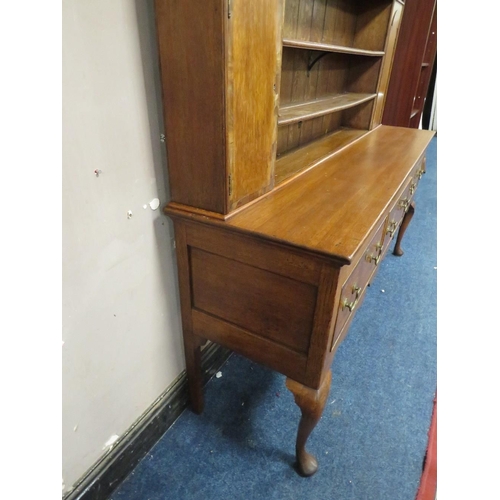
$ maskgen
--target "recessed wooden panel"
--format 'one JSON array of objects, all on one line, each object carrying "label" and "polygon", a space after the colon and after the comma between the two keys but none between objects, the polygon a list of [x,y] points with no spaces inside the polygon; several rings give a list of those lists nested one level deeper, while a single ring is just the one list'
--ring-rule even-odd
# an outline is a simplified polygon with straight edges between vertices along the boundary
[{"label": "recessed wooden panel", "polygon": [[190,253],[192,292],[192,307],[243,328],[258,336],[272,340],[301,353],[307,353],[312,328],[316,301],[317,287],[297,281],[220,256],[192,247]]},{"label": "recessed wooden panel", "polygon": [[224,37],[222,0],[184,1],[156,0],[156,16],[161,69],[169,176],[172,201],[224,214],[226,195],[224,104]]}]

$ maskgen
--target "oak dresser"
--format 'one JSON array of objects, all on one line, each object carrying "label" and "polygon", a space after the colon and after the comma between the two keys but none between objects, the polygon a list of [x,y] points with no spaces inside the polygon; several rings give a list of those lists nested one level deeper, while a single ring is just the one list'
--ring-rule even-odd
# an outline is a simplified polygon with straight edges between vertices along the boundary
[{"label": "oak dresser", "polygon": [[317,469],[317,460],[305,450],[306,441],[321,416],[330,385],[332,360],[394,237],[394,254],[402,255],[401,240],[414,212],[414,194],[425,171],[425,152],[434,132],[380,125],[404,2],[395,0],[156,0],[156,9],[171,199],[164,211],[174,222],[186,365],[192,409],[201,413],[203,406],[200,348],[209,339],[287,376],[286,383],[302,413],[296,440],[297,463],[300,474],[310,477]]}]

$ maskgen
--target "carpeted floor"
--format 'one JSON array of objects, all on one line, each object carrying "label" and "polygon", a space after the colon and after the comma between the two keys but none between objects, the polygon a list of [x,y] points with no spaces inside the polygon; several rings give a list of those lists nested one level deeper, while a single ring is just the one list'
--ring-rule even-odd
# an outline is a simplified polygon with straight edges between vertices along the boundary
[{"label": "carpeted floor", "polygon": [[197,416],[187,409],[112,496],[112,500],[218,499],[313,500],[414,500],[417,493],[427,441],[436,384],[436,168],[437,139],[434,138],[428,150],[427,173],[422,179],[416,194],[416,212],[403,240],[404,256],[399,258],[388,253],[353,322],[348,336],[337,352],[332,368],[333,377],[330,394],[322,417],[308,441],[308,449],[319,459],[319,470],[312,478],[302,478],[293,470],[295,437],[300,413],[285,385],[285,378],[234,354],[223,367],[221,378],[213,378],[205,390],[206,406],[203,415]]}]

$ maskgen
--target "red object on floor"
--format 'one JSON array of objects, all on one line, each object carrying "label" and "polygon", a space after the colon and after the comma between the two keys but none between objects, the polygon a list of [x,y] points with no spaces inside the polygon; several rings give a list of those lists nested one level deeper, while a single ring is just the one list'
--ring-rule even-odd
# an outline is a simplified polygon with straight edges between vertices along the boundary
[{"label": "red object on floor", "polygon": [[434,401],[434,405],[430,429],[428,434],[429,438],[424,467],[418,492],[417,493],[416,500],[435,500],[436,496],[437,478],[437,395]]}]

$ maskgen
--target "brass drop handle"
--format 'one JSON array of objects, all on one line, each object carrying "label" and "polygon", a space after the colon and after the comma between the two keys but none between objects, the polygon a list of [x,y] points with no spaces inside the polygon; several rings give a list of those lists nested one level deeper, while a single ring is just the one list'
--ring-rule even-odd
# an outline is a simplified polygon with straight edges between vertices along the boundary
[{"label": "brass drop handle", "polygon": [[405,211],[406,212],[410,204],[410,200],[408,198],[404,198],[399,201],[399,207]]},{"label": "brass drop handle", "polygon": [[420,180],[425,172],[425,170],[421,168],[417,173],[418,179]]},{"label": "brass drop handle", "polygon": [[366,256],[366,260],[371,263],[374,263],[376,267],[380,261],[382,252],[382,247],[383,247],[382,243],[377,243],[376,248],[378,253],[376,256],[372,254],[367,254]]},{"label": "brass drop handle", "polygon": [[414,181],[410,186],[409,193],[411,195],[413,195],[416,189],[417,185]]},{"label": "brass drop handle", "polygon": [[355,294],[355,298],[353,302],[349,303],[347,298],[344,298],[342,302],[342,309],[343,311],[346,307],[351,312],[354,310],[359,300],[361,293],[361,288],[355,284],[355,285],[352,286],[352,293]]},{"label": "brass drop handle", "polygon": [[397,222],[395,221],[390,221],[387,228],[386,233],[387,234],[392,238],[394,234],[397,227]]}]

